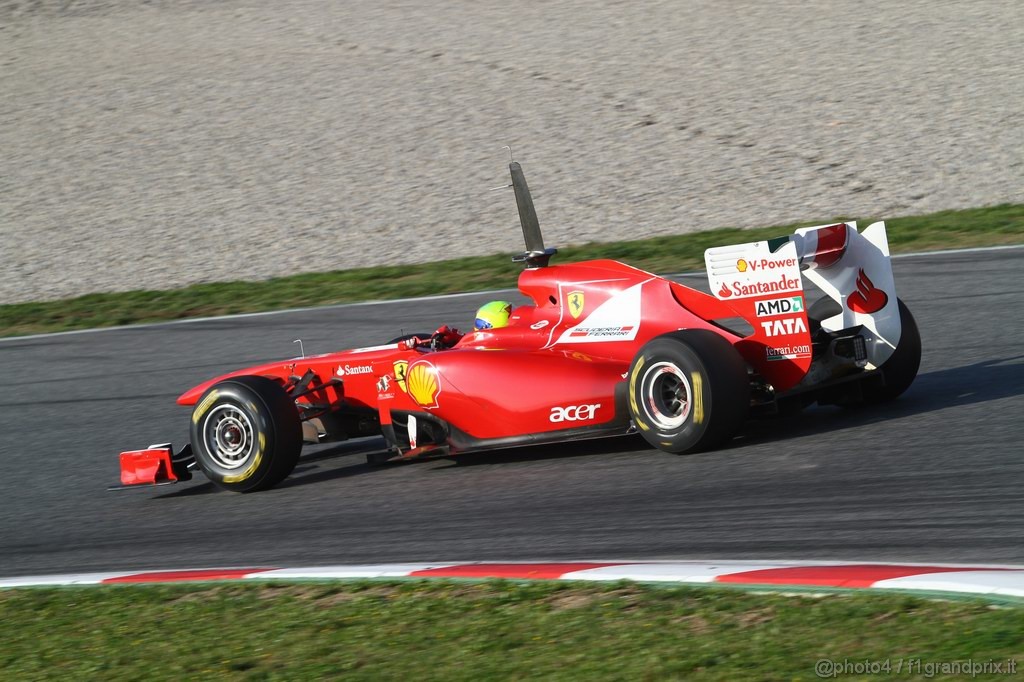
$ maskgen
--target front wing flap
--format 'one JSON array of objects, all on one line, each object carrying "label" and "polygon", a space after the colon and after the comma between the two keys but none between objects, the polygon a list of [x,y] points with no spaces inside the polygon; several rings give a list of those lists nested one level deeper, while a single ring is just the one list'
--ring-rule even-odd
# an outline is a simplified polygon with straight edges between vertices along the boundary
[{"label": "front wing flap", "polygon": [[118,490],[143,485],[167,485],[192,479],[191,470],[197,467],[191,448],[191,444],[187,445],[175,455],[171,443],[150,445],[147,449],[120,452],[120,485],[112,486],[107,490]]}]

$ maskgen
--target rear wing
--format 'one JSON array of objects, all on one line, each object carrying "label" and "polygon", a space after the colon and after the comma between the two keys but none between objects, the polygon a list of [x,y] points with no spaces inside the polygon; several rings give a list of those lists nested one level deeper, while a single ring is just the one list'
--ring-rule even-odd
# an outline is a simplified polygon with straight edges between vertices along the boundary
[{"label": "rear wing", "polygon": [[711,293],[727,304],[754,326],[756,336],[763,335],[765,342],[784,348],[803,348],[811,341],[806,316],[804,280],[811,282],[841,307],[840,313],[820,321],[822,328],[831,333],[860,326],[866,339],[868,362],[877,368],[890,357],[900,339],[901,327],[894,280],[884,222],[873,223],[860,234],[855,221],[797,229],[791,236],[737,245],[711,248],[704,253]]}]

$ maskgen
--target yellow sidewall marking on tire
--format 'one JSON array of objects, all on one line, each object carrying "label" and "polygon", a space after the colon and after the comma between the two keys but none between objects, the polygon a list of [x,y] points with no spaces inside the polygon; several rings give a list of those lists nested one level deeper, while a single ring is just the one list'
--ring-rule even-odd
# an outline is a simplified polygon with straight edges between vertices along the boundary
[{"label": "yellow sidewall marking on tire", "polygon": [[251,464],[242,472],[235,475],[225,476],[222,480],[226,483],[233,483],[243,481],[250,477],[256,470],[260,464],[265,446],[265,436],[261,431],[259,434],[259,447],[255,456]]},{"label": "yellow sidewall marking on tire", "polygon": [[218,390],[213,390],[197,405],[193,412],[192,419],[193,423],[198,424],[199,419],[205,414],[220,395]]},{"label": "yellow sidewall marking on tire", "polygon": [[243,481],[250,477],[255,471],[259,465],[262,457],[262,453],[257,453],[249,467],[241,473],[236,475],[226,476],[222,479],[226,483],[233,483]]},{"label": "yellow sidewall marking on tire", "polygon": [[632,408],[634,417],[634,421],[639,428],[644,431],[649,431],[650,427],[637,416],[640,412],[635,396],[635,388],[637,379],[642,368],[645,362],[645,358],[641,356],[634,367],[630,377],[629,392],[629,396],[630,404]]},{"label": "yellow sidewall marking on tire", "polygon": [[701,373],[694,371],[691,374],[693,397],[693,417],[694,423],[699,424],[703,423],[704,419],[702,380]]},{"label": "yellow sidewall marking on tire", "polygon": [[634,367],[630,377],[629,391],[630,403],[635,415],[639,413],[639,409],[636,402],[635,393],[636,383],[639,373],[645,362],[645,358],[641,356]]}]

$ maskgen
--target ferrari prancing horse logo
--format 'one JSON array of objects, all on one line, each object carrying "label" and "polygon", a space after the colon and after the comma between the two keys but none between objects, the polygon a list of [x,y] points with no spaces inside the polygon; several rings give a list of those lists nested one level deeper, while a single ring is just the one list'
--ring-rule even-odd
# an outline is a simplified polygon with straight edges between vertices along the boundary
[{"label": "ferrari prancing horse logo", "polygon": [[566,296],[570,314],[574,319],[578,319],[580,316],[584,307],[584,291],[572,291]]},{"label": "ferrari prancing horse logo", "polygon": [[408,364],[408,362],[404,360],[393,362],[394,375],[396,382],[403,392],[408,392],[407,388],[406,379]]}]

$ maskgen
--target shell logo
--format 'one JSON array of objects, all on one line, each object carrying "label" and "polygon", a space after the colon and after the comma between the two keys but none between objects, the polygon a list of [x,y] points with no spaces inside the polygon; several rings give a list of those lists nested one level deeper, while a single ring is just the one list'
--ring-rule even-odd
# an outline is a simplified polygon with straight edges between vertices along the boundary
[{"label": "shell logo", "polygon": [[425,408],[438,408],[437,397],[441,391],[438,373],[434,365],[424,361],[416,364],[409,368],[406,378],[409,393],[414,401],[419,405]]},{"label": "shell logo", "polygon": [[736,266],[738,271],[742,273],[748,269],[748,263],[744,259],[740,258],[737,262]]}]

